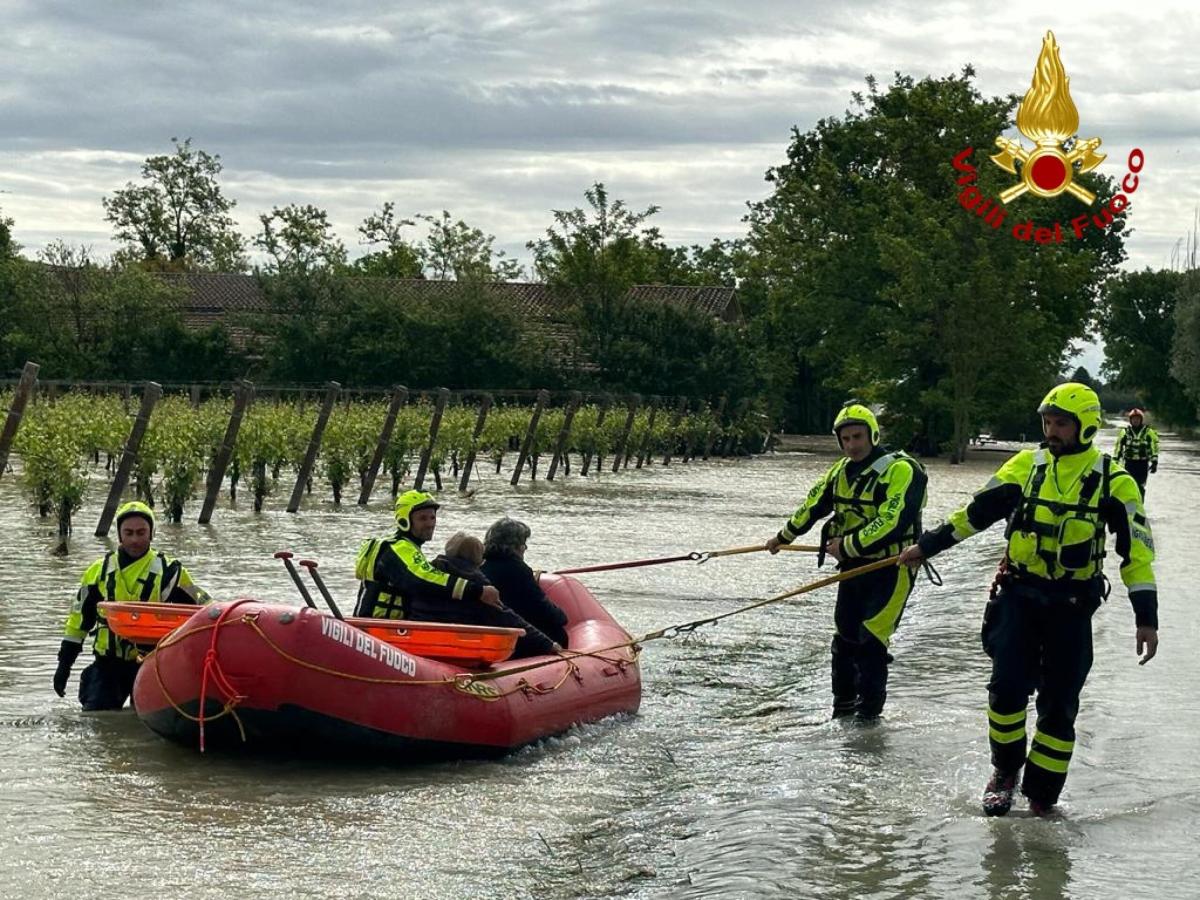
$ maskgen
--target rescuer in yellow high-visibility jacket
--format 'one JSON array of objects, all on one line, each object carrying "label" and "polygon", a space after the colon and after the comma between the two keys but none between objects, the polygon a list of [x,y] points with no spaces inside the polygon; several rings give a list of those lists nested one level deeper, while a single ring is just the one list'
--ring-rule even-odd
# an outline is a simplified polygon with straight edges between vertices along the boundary
[{"label": "rescuer in yellow high-visibility jacket", "polygon": [[[772,554],[812,528],[820,519],[831,516],[822,530],[822,544],[843,571],[896,554],[920,533],[920,515],[926,499],[927,478],[922,466],[905,453],[880,447],[880,431],[876,417],[864,404],[850,403],[837,414],[833,429],[845,454],[811,488],[804,502],[767,545]],[[886,699],[890,640],[898,625],[915,578],[907,567],[888,567],[840,582],[836,605],[831,667],[834,718],[852,714],[862,719],[878,718]]]},{"label": "rescuer in yellow high-visibility jacket", "polygon": [[209,597],[196,586],[187,570],[175,559],[153,549],[150,544],[155,524],[152,510],[143,502],[129,502],[116,511],[118,549],[107,553],[86,569],[65,624],[52,686],[59,696],[64,696],[71,669],[81,651],[84,638],[92,634],[94,660],[80,675],[79,698],[85,711],[121,709],[130,695],[144,648],[122,639],[111,632],[98,605],[100,601],[194,603],[208,603]]},{"label": "rescuer in yellow high-visibility jacket", "polygon": [[1137,482],[1144,501],[1148,475],[1157,471],[1159,450],[1159,436],[1154,429],[1144,424],[1144,412],[1138,408],[1133,408],[1128,415],[1130,425],[1120,431],[1114,450],[1113,456]]},{"label": "rescuer in yellow high-visibility jacket", "polygon": [[[993,773],[984,791],[983,806],[988,815],[1005,815],[1011,807],[1018,773],[1025,766],[1021,787],[1035,815],[1045,815],[1060,797],[1075,746],[1079,697],[1092,663],[1091,617],[1106,593],[1103,571],[1107,530],[1114,534],[1121,574],[1135,613],[1137,650],[1144,665],[1157,651],[1157,593],[1153,570],[1154,544],[1137,485],[1122,468],[1092,445],[1101,423],[1101,407],[1096,393],[1084,384],[1066,383],[1052,389],[1040,406],[1046,443],[1040,449],[1021,451],[1004,464],[971,502],[902,553],[901,562],[912,566],[1006,518],[1007,553],[985,613],[981,641],[993,664],[989,683],[988,718]],[[1037,727],[1026,755],[1028,700],[1036,690]]]},{"label": "rescuer in yellow high-visibility jacket", "polygon": [[360,582],[355,616],[459,623],[525,629],[526,634],[518,640],[513,656],[527,656],[554,652],[561,648],[502,604],[498,590],[483,578],[467,578],[434,568],[420,547],[434,536],[440,504],[427,492],[409,490],[398,496],[395,507],[396,532],[389,538],[370,538],[363,542],[357,554],[355,573]]}]

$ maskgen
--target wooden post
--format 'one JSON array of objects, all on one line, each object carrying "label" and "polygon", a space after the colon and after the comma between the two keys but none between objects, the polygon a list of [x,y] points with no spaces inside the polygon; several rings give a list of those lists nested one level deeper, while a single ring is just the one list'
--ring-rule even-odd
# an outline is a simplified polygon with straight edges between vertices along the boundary
[{"label": "wooden post", "polygon": [[[740,421],[745,414],[749,407],[750,402],[749,398],[745,398],[738,403],[731,419],[731,425]],[[723,444],[722,449],[721,456],[726,457],[730,456],[737,446],[739,439],[736,435],[730,434],[726,438]]]},{"label": "wooden post", "polygon": [[36,383],[39,364],[28,360],[24,366],[20,380],[16,388],[11,406],[3,430],[0,434],[0,477],[4,475],[11,445],[14,440],[28,400],[32,394]]},{"label": "wooden post", "polygon": [[201,404],[201,387],[197,384],[192,384],[190,387],[190,403],[193,409],[198,408]]},{"label": "wooden post", "polygon": [[459,486],[460,491],[466,491],[477,454],[477,446],[483,431],[487,417],[493,402],[492,394],[484,394],[481,399],[478,413],[472,437],[472,442],[464,463]]},{"label": "wooden post", "polygon": [[414,482],[414,489],[421,490],[428,468],[445,408],[450,395],[449,389],[443,387],[438,389],[434,412],[431,418],[428,444],[422,452],[417,473]]},{"label": "wooden post", "polygon": [[396,419],[400,410],[406,402],[408,397],[408,389],[401,385],[394,388],[390,403],[381,432],[362,487],[358,501],[358,505],[365,506],[368,502],[392,436]]},{"label": "wooden post", "polygon": [[233,409],[220,447],[211,464],[206,484],[206,494],[197,524],[209,524],[226,471],[235,449],[237,436],[245,412],[253,398],[254,392],[253,384],[247,381],[241,381],[235,389]]},{"label": "wooden post", "polygon": [[662,464],[667,467],[671,461],[673,445],[672,443],[674,434],[681,422],[688,402],[687,398],[682,396],[678,398],[677,404],[669,424],[669,433],[667,447]]},{"label": "wooden post", "polygon": [[292,514],[298,512],[304,492],[316,460],[325,429],[342,386],[338,382],[330,381],[325,384],[325,397],[298,475],[292,495],[286,511]]},{"label": "wooden post", "polygon": [[556,473],[560,459],[565,452],[572,425],[573,419],[582,401],[582,393],[574,390],[570,395],[569,401],[565,411],[563,424],[559,434],[554,455],[547,476],[547,480],[552,481]]},{"label": "wooden post", "polygon": [[[605,393],[602,397],[598,405],[598,409],[597,418],[595,426],[598,434],[605,420],[611,401],[611,396]],[[592,459],[592,453],[589,449],[583,456],[581,471],[581,476],[586,478]],[[598,472],[602,464],[601,456],[597,454],[596,459]]]},{"label": "wooden post", "polygon": [[639,394],[631,394],[628,400],[628,410],[625,424],[614,453],[612,472],[617,473],[624,458],[629,436],[631,432],[641,398]]},{"label": "wooden post", "polygon": [[650,398],[650,415],[648,420],[646,432],[637,458],[636,467],[638,469],[642,468],[644,462],[650,458],[650,448],[653,437],[653,429],[656,417],[660,404],[662,398],[655,396]]},{"label": "wooden post", "polygon": [[525,438],[519,453],[517,464],[509,483],[514,486],[518,484],[520,476],[524,467],[525,461],[531,450],[540,418],[545,405],[549,399],[549,392],[543,389],[538,391],[535,408],[529,424]]},{"label": "wooden post", "polygon": [[147,382],[144,389],[140,407],[127,440],[112,483],[107,500],[96,528],[95,536],[104,538],[108,534],[116,510],[126,487],[153,409],[162,394],[162,387],[156,382]]},{"label": "wooden post", "polygon": [[[727,403],[727,397],[723,394],[719,399],[716,409],[714,410],[713,421],[716,427],[720,427],[723,413]],[[702,459],[707,460],[711,452],[714,435],[714,425],[710,425],[706,434],[704,442]]]}]

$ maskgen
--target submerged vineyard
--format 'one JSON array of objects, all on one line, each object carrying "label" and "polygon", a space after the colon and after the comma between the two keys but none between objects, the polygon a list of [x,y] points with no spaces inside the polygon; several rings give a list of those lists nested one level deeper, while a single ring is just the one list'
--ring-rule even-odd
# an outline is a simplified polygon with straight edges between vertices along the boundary
[{"label": "submerged vineyard", "polygon": [[[365,502],[372,490],[396,493],[406,487],[467,489],[471,481],[508,472],[514,485],[522,478],[597,477],[626,468],[761,450],[765,436],[764,417],[743,404],[729,417],[722,402],[712,405],[683,398],[585,397],[579,394],[493,395],[438,391],[368,394],[329,387],[323,392],[243,387],[243,407],[235,413],[235,388],[220,389],[201,401],[197,389],[144,398],[140,414],[129,393],[99,391],[86,386],[51,386],[38,391],[20,414],[10,451],[36,514],[57,519],[59,535],[70,534],[73,517],[89,491],[108,492],[111,506],[122,494],[146,501],[172,522],[182,522],[198,498],[245,494],[258,512],[287,494],[289,512],[298,510],[300,497],[327,489],[332,503]],[[13,389],[0,391],[0,409],[16,410]],[[145,430],[139,444],[134,438],[139,415]]]}]

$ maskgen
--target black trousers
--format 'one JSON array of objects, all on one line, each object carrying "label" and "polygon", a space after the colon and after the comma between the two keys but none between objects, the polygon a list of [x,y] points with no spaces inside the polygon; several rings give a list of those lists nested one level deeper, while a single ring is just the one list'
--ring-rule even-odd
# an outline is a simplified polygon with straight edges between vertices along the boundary
[{"label": "black trousers", "polygon": [[1134,479],[1138,486],[1143,498],[1145,497],[1145,488],[1149,473],[1149,460],[1136,459],[1124,460],[1123,466],[1126,470]]},{"label": "black trousers", "polygon": [[[1093,661],[1091,617],[1099,603],[1099,586],[1091,586],[1070,594],[1023,583],[1014,577],[987,605],[982,632],[983,647],[993,662],[989,685],[989,740],[993,765],[999,771],[1010,774],[1026,766],[1021,791],[1031,798],[1049,804],[1056,802],[1064,785],[1075,742],[1075,721],[1079,709],[1080,695]],[[1026,755],[1027,734],[1026,717],[1029,697],[1036,692],[1037,726]]]},{"label": "black trousers", "polygon": [[831,648],[831,677],[835,716],[854,712],[863,719],[879,716],[886,700],[889,657],[886,643],[898,624],[913,583],[913,576],[906,567],[888,567],[840,582],[835,609],[835,632]]},{"label": "black trousers", "polygon": [[85,711],[120,710],[131,695],[135,678],[140,666],[137,662],[108,657],[96,656],[91,664],[81,672],[79,686],[79,699]]}]

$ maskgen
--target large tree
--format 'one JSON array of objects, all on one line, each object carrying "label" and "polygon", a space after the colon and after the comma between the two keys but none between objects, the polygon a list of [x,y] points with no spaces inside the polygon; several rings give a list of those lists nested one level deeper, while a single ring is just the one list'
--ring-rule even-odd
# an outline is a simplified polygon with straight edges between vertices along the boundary
[{"label": "large tree", "polygon": [[102,200],[107,220],[114,225],[114,237],[125,244],[124,256],[156,266],[186,270],[245,271],[245,243],[229,214],[236,202],[223,196],[218,180],[222,168],[220,157],[192,147],[190,138],[183,141],[173,138],[175,153],[148,157],[142,167],[142,184],[127,183],[125,188]]},{"label": "large tree", "polygon": [[1192,268],[1183,276],[1177,294],[1174,318],[1175,332],[1171,363],[1171,374],[1191,399],[1193,416],[1200,415],[1200,269]]},{"label": "large tree", "polygon": [[[1015,98],[984,98],[973,85],[970,67],[960,75],[919,81],[900,75],[884,90],[872,79],[843,118],[822,119],[810,132],[795,131],[785,162],[767,172],[773,195],[751,207],[749,252],[766,294],[764,317],[774,347],[784,360],[799,353],[801,366],[775,365],[774,372],[817,372],[824,387],[885,405],[893,439],[929,453],[949,448],[957,459],[979,426],[1023,419],[1064,365],[1073,341],[1085,333],[1099,287],[1123,257],[1122,213],[1113,228],[1085,230],[1083,239],[1041,244],[1014,239],[1010,226],[1031,218],[1043,225],[1079,214],[1079,202],[1066,194],[1052,201],[1025,197],[1008,204],[1004,227],[995,229],[960,205],[953,158],[965,148],[974,148],[975,186],[983,197],[995,197],[1012,179],[986,160],[995,137],[1008,128]],[[1104,197],[1111,185],[1093,174],[1079,179]],[[783,393],[806,385],[780,383]]]},{"label": "large tree", "polygon": [[320,270],[337,270],[345,265],[347,257],[346,249],[334,231],[326,211],[310,204],[290,204],[284,207],[274,207],[270,213],[260,214],[261,231],[254,239],[254,243],[267,254],[268,260],[266,267],[270,273],[301,278]]},{"label": "large tree", "polygon": [[416,217],[428,225],[430,231],[418,250],[426,276],[432,279],[471,282],[515,281],[522,277],[522,267],[516,260],[506,257],[505,252],[493,249],[495,238],[461,220],[455,221],[448,211],[443,210],[440,216],[420,214]]},{"label": "large tree", "polygon": [[1144,271],[1123,273],[1109,282],[1103,294],[1099,325],[1105,344],[1106,361],[1104,369],[1114,387],[1134,389],[1146,405],[1161,419],[1187,427],[1196,423],[1196,405],[1171,371],[1172,348],[1180,332],[1176,317],[1177,302],[1185,292],[1188,276],[1176,270]]}]

